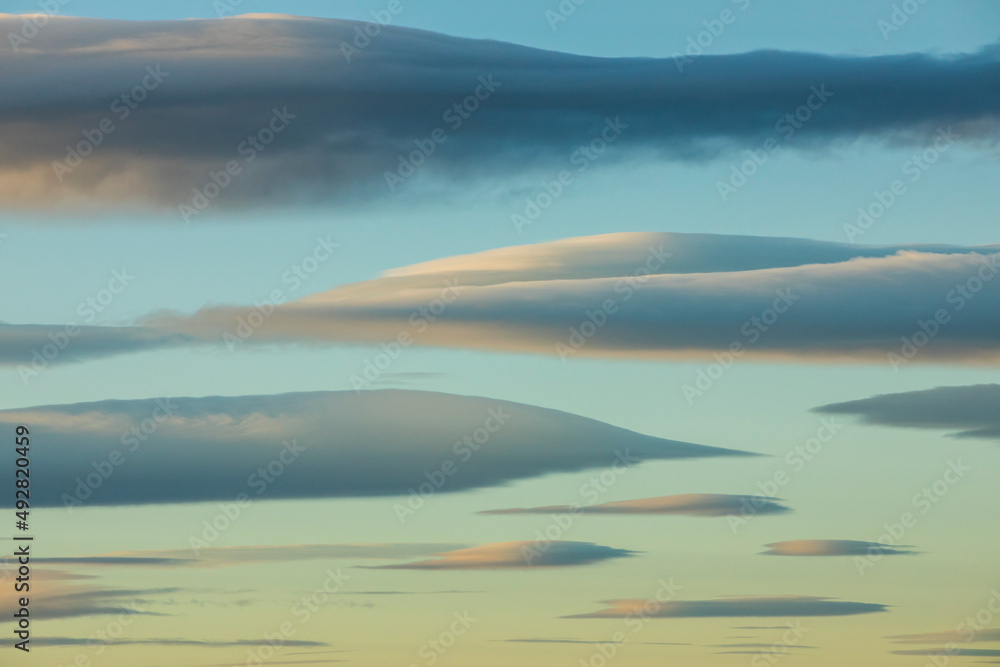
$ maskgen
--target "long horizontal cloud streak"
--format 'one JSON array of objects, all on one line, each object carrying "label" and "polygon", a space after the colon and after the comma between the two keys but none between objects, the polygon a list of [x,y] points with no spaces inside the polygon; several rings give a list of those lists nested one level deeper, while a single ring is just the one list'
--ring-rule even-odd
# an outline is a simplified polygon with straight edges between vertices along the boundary
[{"label": "long horizontal cloud streak", "polygon": [[555,540],[541,547],[532,541],[519,541],[489,544],[437,554],[435,558],[411,563],[373,566],[374,569],[464,570],[542,568],[587,565],[607,560],[632,556],[638,552],[584,542]]},{"label": "long horizontal cloud streak", "polygon": [[40,368],[53,364],[82,361],[117,354],[183,346],[200,342],[196,338],[150,327],[132,326],[113,327],[68,325],[22,325],[0,322],[0,365],[16,363],[30,366],[33,362]]},{"label": "long horizontal cloud streak", "polygon": [[[427,169],[454,179],[466,174],[515,173],[528,165],[564,163],[571,152],[600,132],[607,118],[619,117],[628,127],[615,144],[621,153],[652,158],[703,159],[775,135],[775,122],[804,103],[813,88],[824,86],[831,95],[797,145],[817,145],[869,136],[923,141],[939,127],[953,125],[965,138],[993,134],[1000,107],[1000,91],[985,84],[1000,75],[1000,56],[995,46],[976,54],[947,57],[924,56],[839,57],[789,52],[766,52],[704,57],[681,73],[672,59],[582,57],[490,41],[462,39],[390,25],[349,63],[342,50],[353,43],[358,23],[340,20],[269,17],[179,21],[131,22],[56,17],[16,53],[4,42],[6,67],[0,80],[3,150],[0,154],[0,203],[37,205],[60,200],[141,201],[174,207],[229,160],[240,159],[236,146],[265,126],[275,107],[296,115],[291,125],[230,184],[217,203],[234,206],[305,197],[327,199],[385,186],[384,174],[438,126],[450,133],[428,161]],[[58,183],[50,165],[107,116],[117,125],[84,163]],[[110,104],[142,81],[148,65],[169,73],[127,118],[110,114]],[[497,82],[488,100],[457,128],[442,119],[445,111],[474,92],[482,76]],[[0,33],[17,32],[21,24],[17,17],[0,17]]]},{"label": "long horizontal cloud streak", "polygon": [[891,651],[895,655],[923,655],[948,656],[952,655],[956,656],[975,657],[995,657],[1000,658],[1000,649],[974,649],[959,647],[950,647],[944,646],[940,648],[912,650],[903,650]]},{"label": "long horizontal cloud streak", "polygon": [[909,644],[936,644],[978,642],[995,642],[1000,641],[1000,629],[983,629],[974,631],[968,630],[960,632],[954,630],[892,636],[888,637],[896,643]]},{"label": "long horizontal cloud streak", "polygon": [[[177,646],[207,648],[220,648],[266,646],[272,646],[265,639],[212,640],[181,639],[173,638],[151,638],[149,639],[115,639],[114,645],[131,646],[138,645],[161,646]],[[44,637],[36,640],[40,646],[95,646],[95,640],[91,638],[54,637]],[[302,640],[284,640],[281,645],[289,647],[327,647],[331,645],[325,642]]]},{"label": "long horizontal cloud streak", "polygon": [[[145,606],[158,600],[158,596],[178,592],[179,588],[135,589],[108,589],[91,586],[66,587],[65,582],[59,581],[57,586],[47,577],[38,583],[32,583],[31,612],[33,618],[75,618],[89,616],[109,616],[123,614],[129,615],[162,616],[163,613],[146,609],[140,609],[137,605]],[[18,600],[24,593],[15,592],[12,585],[8,590],[0,590],[0,612],[11,616],[18,606]]]},{"label": "long horizontal cloud streak", "polygon": [[[656,438],[567,413],[507,401],[415,391],[381,390],[361,392],[320,392],[262,396],[186,398],[97,402],[0,411],[1,425],[31,424],[33,437],[47,444],[33,453],[32,506],[79,504],[109,505],[223,500],[233,502],[242,494],[257,499],[406,495],[439,475],[438,492],[452,492],[492,486],[548,474],[657,460],[750,455],[744,452]],[[480,447],[470,436],[489,427],[488,444]],[[0,474],[13,475],[13,459],[0,460]]]},{"label": "long horizontal cloud streak", "polygon": [[489,510],[480,513],[490,515],[572,513],[588,514],[667,515],[676,515],[700,517],[722,517],[739,512],[747,507],[754,507],[757,514],[779,514],[789,512],[789,508],[775,501],[779,499],[748,496],[717,494],[684,494],[613,502],[586,506],[564,505]]},{"label": "long horizontal cloud streak", "polygon": [[[957,299],[965,302],[962,313],[938,328],[934,340],[920,350],[917,360],[1000,360],[1000,291],[987,284],[971,300],[960,296],[955,289],[994,269],[1000,255],[906,253],[885,258],[863,258],[841,263],[727,273],[651,276],[640,281],[629,277],[531,281],[467,287],[419,337],[421,345],[584,356],[701,357],[741,342],[748,356],[818,359],[851,358],[885,363],[891,351],[899,355],[903,338],[913,336],[922,321],[933,320],[936,312],[956,308]],[[336,291],[282,307],[254,336],[260,341],[391,341],[410,326],[410,316],[439,296],[441,289],[413,289],[359,300],[339,299]],[[243,314],[239,309],[215,308],[203,310],[191,317],[154,320],[158,326],[177,329],[192,336],[222,332]],[[772,316],[766,325],[759,324],[767,310]],[[580,334],[591,326],[588,339]]]},{"label": "long horizontal cloud streak", "polygon": [[709,618],[722,617],[843,616],[886,611],[887,605],[836,600],[809,596],[777,596],[773,597],[738,597],[701,600],[663,602],[651,613],[647,608],[648,600],[624,599],[603,601],[611,607],[596,612],[571,616],[566,618],[617,618],[639,616],[655,618]]},{"label": "long horizontal cloud streak", "polygon": [[79,567],[110,567],[114,568],[131,567],[158,568],[220,568],[247,564],[284,563],[305,560],[368,559],[396,559],[430,555],[444,551],[457,549],[461,545],[439,544],[374,543],[370,544],[317,544],[266,546],[212,547],[199,549],[197,556],[193,556],[191,550],[171,550],[123,552],[90,556],[48,557],[34,558],[33,562],[49,565],[61,565]]},{"label": "long horizontal cloud streak", "polygon": [[[392,342],[405,332],[416,345],[582,356],[627,356],[653,358],[705,358],[738,342],[747,356],[802,361],[840,359],[887,362],[889,352],[900,354],[904,339],[924,334],[919,322],[938,327],[932,340],[921,348],[913,361],[997,361],[1000,357],[1000,279],[1000,246],[965,247],[938,245],[864,246],[793,239],[656,233],[626,233],[577,238],[441,259],[392,271],[375,280],[342,286],[280,306],[256,328],[240,333],[253,308],[230,306],[208,307],[192,315],[160,313],[145,319],[146,327],[91,327],[80,333],[51,363],[89,356],[184,345],[221,345],[225,340],[255,344],[304,342],[314,344]],[[38,350],[55,349],[49,334],[57,335],[61,327],[0,325],[0,364],[17,364],[25,374]],[[451,302],[427,319],[426,309],[444,296]],[[777,304],[784,312],[761,325],[761,318]],[[938,326],[932,321],[943,310],[948,320]],[[579,331],[594,327],[585,341]]]},{"label": "long horizontal cloud streak", "polygon": [[802,557],[820,557],[890,555],[910,555],[918,553],[908,548],[908,545],[887,546],[874,542],[850,540],[794,540],[767,544],[768,550],[760,553],[767,555]]},{"label": "long horizontal cloud streak", "polygon": [[[533,244],[501,248],[470,254],[437,259],[384,272],[378,280],[349,286],[351,295],[388,293],[395,289],[439,286],[448,278],[462,285],[483,286],[513,282],[621,277],[633,273],[637,267],[648,268],[653,275],[736,272],[845,262],[857,258],[883,258],[905,251],[935,254],[1000,253],[1000,244],[968,247],[948,244],[902,244],[875,246],[787,237],[771,237],[694,233],[648,232],[619,232],[590,236],[574,237]],[[645,266],[655,249],[656,265]],[[323,300],[323,295],[316,295],[310,299]],[[336,294],[346,295],[347,286]]]}]

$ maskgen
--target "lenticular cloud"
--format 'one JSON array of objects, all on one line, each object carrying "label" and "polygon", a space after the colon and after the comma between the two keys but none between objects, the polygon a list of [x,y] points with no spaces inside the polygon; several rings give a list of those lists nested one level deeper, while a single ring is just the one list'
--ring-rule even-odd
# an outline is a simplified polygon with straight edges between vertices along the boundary
[{"label": "lenticular cloud", "polygon": [[[47,406],[0,412],[0,424],[28,424],[45,447],[33,450],[32,501],[37,506],[122,505],[223,500],[240,507],[249,499],[351,497],[446,493],[486,487],[552,473],[637,465],[645,461],[751,455],[747,452],[682,442],[645,435],[572,414],[507,401],[415,391],[384,390],[361,392],[319,392],[261,396],[181,398],[116,401]],[[0,474],[12,472],[13,458],[0,462]]]}]

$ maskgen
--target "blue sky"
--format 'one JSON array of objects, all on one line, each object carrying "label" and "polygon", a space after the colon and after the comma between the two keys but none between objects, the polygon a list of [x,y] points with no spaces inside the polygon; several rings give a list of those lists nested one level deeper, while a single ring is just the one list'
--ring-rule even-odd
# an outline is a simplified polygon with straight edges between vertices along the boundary
[{"label": "blue sky", "polygon": [[[511,218],[570,162],[571,156],[457,183],[442,181],[350,200],[263,201],[243,210],[215,206],[186,224],[174,206],[130,204],[54,208],[3,204],[0,246],[0,323],[62,326],[81,322],[80,305],[102,293],[117,271],[134,276],[91,323],[112,328],[160,316],[197,328],[196,310],[249,305],[281,288],[291,301],[377,278],[387,270],[491,250],[617,232],[705,233],[850,242],[846,227],[898,180],[905,184],[892,205],[856,242],[867,245],[940,243],[969,246],[997,243],[996,133],[989,129],[935,151],[935,163],[915,173],[911,162],[934,144],[909,135],[819,138],[806,126],[774,152],[737,191],[724,198],[718,188],[761,142],[754,140],[713,157],[677,159],[655,148],[595,160],[533,224],[518,231]],[[994,441],[947,439],[942,431],[867,425],[841,415],[844,430],[820,457],[779,491],[796,513],[755,519],[744,531],[729,531],[724,519],[661,517],[588,518],[564,538],[644,552],[628,561],[539,573],[455,572],[356,570],[355,589],[468,590],[487,621],[448,657],[449,662],[549,664],[588,658],[588,649],[496,643],[521,636],[605,639],[620,622],[557,618],[599,609],[598,600],[641,597],[660,576],[676,576],[686,581],[685,599],[738,595],[826,595],[893,606],[876,618],[817,618],[807,642],[825,650],[796,654],[797,664],[825,664],[819,654],[855,664],[922,664],[923,657],[888,656],[886,636],[948,629],[981,606],[995,580],[996,537],[980,523],[997,512]],[[683,493],[753,494],[782,467],[784,454],[814,436],[821,423],[813,407],[883,394],[995,382],[995,363],[972,355],[907,365],[898,372],[870,355],[835,359],[799,356],[740,359],[698,401],[687,401],[682,390],[712,363],[707,353],[666,357],[605,354],[569,360],[496,344],[464,345],[461,336],[491,338],[480,331],[408,349],[387,370],[383,386],[511,401],[583,416],[661,438],[768,454],[760,459],[647,463],[601,500],[616,501]],[[926,2],[886,37],[878,23],[891,20],[897,2],[584,2],[553,30],[546,15],[560,6],[555,0],[500,3],[405,0],[392,25],[588,56],[670,58],[726,11],[735,17],[703,50],[709,56],[769,49],[846,56],[973,54],[996,44],[1000,7],[994,2]],[[321,345],[291,335],[230,353],[221,344],[155,349],[51,366],[25,384],[14,365],[1,366],[0,406],[5,410],[93,401],[345,391],[381,349],[374,333],[368,342],[333,336]],[[388,496],[261,501],[217,546],[331,543],[452,543],[469,546],[527,539],[550,523],[545,516],[476,517],[474,510],[569,503],[590,471],[549,475],[435,498],[411,525],[398,525]],[[58,557],[186,549],[190,533],[218,511],[212,503],[37,510],[38,530]],[[224,570],[82,569],[109,587],[182,585],[187,592],[210,587],[220,607],[253,581],[255,600],[219,626],[219,636],[259,635],[279,621],[296,594],[313,589],[325,575],[317,562],[290,568],[265,562]],[[411,663],[421,643],[463,603],[424,594],[373,606],[333,605],[300,636],[350,648],[357,664]],[[976,470],[905,537],[928,556],[887,558],[867,577],[858,576],[850,559],[758,558],[762,544],[794,539],[877,540],[884,527],[910,508],[912,495],[937,479],[956,457]],[[713,650],[741,625],[780,625],[785,619],[663,620],[643,640],[667,642],[683,637],[696,645],[668,655],[698,664],[744,664],[746,655],[719,657]],[[66,16],[147,21],[217,17],[220,3],[184,0],[168,4],[69,0],[60,12]],[[226,14],[263,13],[360,20],[385,9],[387,2],[244,2]],[[135,636],[202,637],[209,614],[192,602],[173,601],[184,612],[161,620],[144,618]],[[282,277],[312,254],[322,238],[340,245],[295,289]],[[554,309],[577,295],[534,275],[530,260],[523,276]],[[51,635],[87,636],[104,621],[87,618],[46,620]],[[902,313],[922,312],[916,271],[896,281]],[[989,325],[994,283],[960,326]],[[155,663],[142,648],[114,648],[108,665]],[[207,664],[221,655],[170,648],[171,664]],[[634,649],[620,664],[656,664],[666,656],[649,646]],[[532,335],[509,302],[511,340]],[[34,12],[39,3],[6,1],[0,12]],[[380,636],[386,625],[402,628],[394,643]],[[875,287],[854,293],[859,312]],[[225,660],[243,660],[243,651],[226,649]]]}]

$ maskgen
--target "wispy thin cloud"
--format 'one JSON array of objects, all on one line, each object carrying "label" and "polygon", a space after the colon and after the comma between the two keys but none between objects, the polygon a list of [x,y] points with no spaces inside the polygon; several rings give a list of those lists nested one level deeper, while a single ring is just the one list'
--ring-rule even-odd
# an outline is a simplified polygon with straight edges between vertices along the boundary
[{"label": "wispy thin cloud", "polygon": [[611,502],[584,506],[576,505],[556,505],[527,508],[513,508],[481,511],[480,514],[495,515],[571,513],[576,514],[638,515],[677,515],[699,517],[725,517],[747,507],[754,507],[757,514],[779,514],[791,511],[788,507],[779,503],[780,499],[751,496],[719,494],[682,494],[676,495]]}]

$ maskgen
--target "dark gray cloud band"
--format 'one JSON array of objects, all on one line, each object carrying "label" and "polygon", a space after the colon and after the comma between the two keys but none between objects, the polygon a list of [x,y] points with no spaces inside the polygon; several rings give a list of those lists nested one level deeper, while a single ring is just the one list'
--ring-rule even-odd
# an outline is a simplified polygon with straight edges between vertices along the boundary
[{"label": "dark gray cloud band", "polygon": [[[705,56],[682,73],[673,59],[580,57],[497,42],[472,40],[389,26],[349,58],[360,24],[339,20],[271,17],[149,22],[131,22],[57,17],[15,53],[5,39],[1,47],[10,66],[0,81],[1,203],[33,206],[58,201],[137,201],[175,208],[233,160],[241,168],[214,201],[232,206],[279,200],[326,199],[354,195],[388,194],[385,176],[428,140],[435,149],[421,169],[453,179],[468,174],[512,174],[531,166],[565,167],[574,151],[600,135],[610,123],[623,126],[614,144],[621,157],[700,159],[782,137],[781,118],[808,103],[815,108],[796,145],[826,145],[868,136],[921,143],[949,125],[966,139],[995,134],[1000,92],[986,83],[1000,76],[1000,57],[995,46],[972,55],[851,57],[764,51],[737,55]],[[106,120],[113,129],[100,135],[80,165],[56,178],[51,162],[67,160],[67,148],[79,145]],[[260,149],[247,141],[273,125],[276,115],[284,125]],[[21,30],[19,17],[2,17],[0,34]],[[431,139],[440,127],[444,140]]]}]

